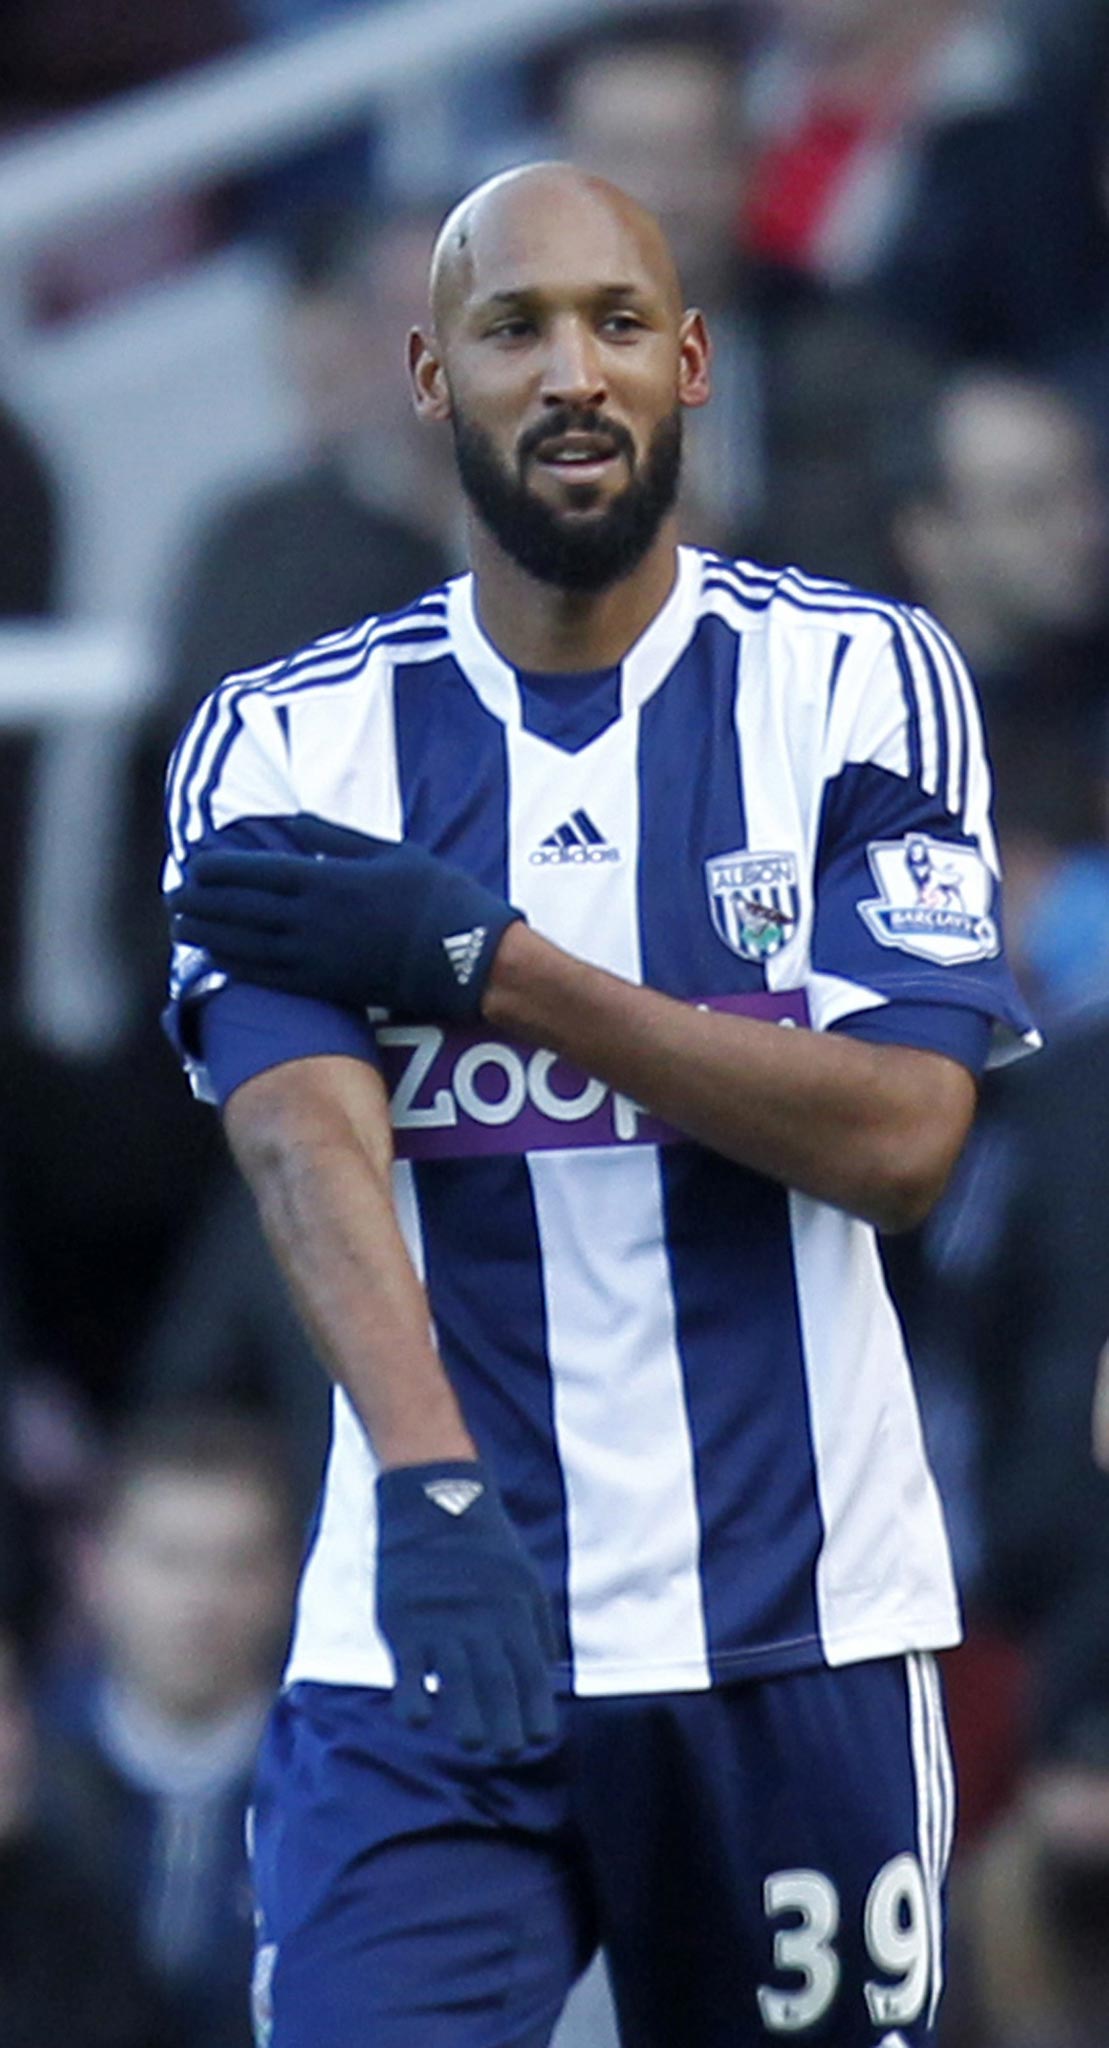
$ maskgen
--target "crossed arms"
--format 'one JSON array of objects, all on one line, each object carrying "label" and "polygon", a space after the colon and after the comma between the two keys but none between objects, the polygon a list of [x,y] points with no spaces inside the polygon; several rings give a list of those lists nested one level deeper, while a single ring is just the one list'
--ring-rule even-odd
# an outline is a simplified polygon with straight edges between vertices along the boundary
[{"label": "crossed arms", "polygon": [[[519,922],[500,941],[481,1005],[487,1023],[509,1036],[550,1048],[731,1159],[887,1229],[905,1228],[921,1219],[941,1191],[969,1128],[977,1092],[969,1071],[944,1055],[702,1011],[573,959]],[[224,1112],[231,1149],[257,1197],[265,1228],[311,1332],[338,1381],[347,1389],[383,1465],[473,1456],[474,1446],[434,1347],[424,1293],[407,1257],[392,1202],[390,1133],[384,1088],[376,1070],[351,1058],[293,1060],[252,1077],[233,1093]]]}]

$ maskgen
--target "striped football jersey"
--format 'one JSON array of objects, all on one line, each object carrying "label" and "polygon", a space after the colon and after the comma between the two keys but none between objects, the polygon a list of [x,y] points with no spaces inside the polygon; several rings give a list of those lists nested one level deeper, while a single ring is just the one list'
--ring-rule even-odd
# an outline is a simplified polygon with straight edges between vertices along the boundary
[{"label": "striped football jersey", "polygon": [[[578,957],[682,999],[758,1014],[786,1028],[843,1029],[949,1051],[951,1018],[988,1020],[999,1057],[1035,1036],[1004,962],[989,784],[978,709],[960,656],[926,613],[684,547],[670,599],[618,668],[585,675],[528,675],[512,669],[483,635],[468,575],[399,613],[331,636],[287,661],[227,680],[195,714],[168,773],[169,888],[196,843],[241,820],[265,840],[266,823],[303,811],[387,838],[411,837],[511,900],[539,931]],[[386,1072],[397,1139],[396,1205],[466,1417],[557,1605],[567,1684],[582,1695],[698,1689],[719,1681],[953,1644],[960,1625],[941,1511],[924,1451],[906,1352],[870,1226],[725,1160],[546,1052],[472,1031],[376,1018],[365,1048]],[[374,1455],[349,1403],[337,1393],[329,1464],[300,1594],[287,1678],[386,1686],[393,1666],[373,1621]],[[205,956],[184,951],[174,965],[174,1004],[188,1012],[223,981]],[[464,972],[469,934],[457,933],[451,960]],[[188,1062],[201,1095],[206,1075],[195,1048]]]}]

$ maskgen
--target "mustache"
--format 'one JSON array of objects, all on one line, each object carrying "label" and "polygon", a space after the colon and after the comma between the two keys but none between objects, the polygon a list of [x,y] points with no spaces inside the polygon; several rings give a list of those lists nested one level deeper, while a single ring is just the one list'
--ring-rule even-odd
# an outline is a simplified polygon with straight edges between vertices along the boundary
[{"label": "mustache", "polygon": [[563,407],[550,413],[523,433],[517,445],[517,459],[520,468],[545,445],[570,433],[577,432],[602,437],[612,444],[614,452],[625,457],[631,468],[635,462],[635,446],[629,430],[594,408]]}]

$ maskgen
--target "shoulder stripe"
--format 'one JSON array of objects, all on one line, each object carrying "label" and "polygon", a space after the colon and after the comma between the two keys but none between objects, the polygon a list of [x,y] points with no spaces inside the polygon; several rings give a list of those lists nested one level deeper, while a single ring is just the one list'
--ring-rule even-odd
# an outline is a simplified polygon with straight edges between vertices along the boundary
[{"label": "shoulder stripe", "polygon": [[827,688],[826,720],[830,718],[838,685],[846,656],[851,644],[849,634],[841,633],[838,639],[831,666]]},{"label": "shoulder stripe", "polygon": [[179,860],[182,856],[184,841],[184,822],[191,799],[191,791],[201,773],[210,748],[217,735],[225,713],[235,703],[236,683],[228,682],[221,685],[204,701],[183,733],[173,756],[167,790],[167,822],[172,850]]},{"label": "shoulder stripe", "polygon": [[941,795],[946,783],[949,760],[949,748],[945,708],[934,662],[913,621],[906,614],[899,623],[908,652],[917,689],[921,715],[922,743],[921,787],[930,795]]},{"label": "shoulder stripe", "polygon": [[382,631],[369,637],[356,651],[346,654],[341,661],[318,660],[301,668],[275,677],[263,683],[259,688],[267,697],[280,698],[301,694],[317,686],[328,688],[357,676],[365,667],[368,656],[380,648],[420,650],[421,658],[429,646],[449,651],[450,642],[442,627],[430,625],[416,630],[406,629],[395,632]]},{"label": "shoulder stripe", "polygon": [[197,788],[194,800],[202,831],[200,837],[213,829],[212,801],[233,743],[242,727],[242,715],[241,708],[243,692],[239,692],[230,707],[230,715],[217,747],[204,782]]},{"label": "shoulder stripe", "polygon": [[970,829],[980,830],[983,821],[967,819],[972,763],[983,747],[979,713],[971,678],[953,642],[936,620],[919,607],[854,591],[847,585],[810,577],[797,570],[767,571],[745,564],[726,565],[712,562],[706,577],[707,587],[731,590],[739,601],[762,611],[773,601],[828,622],[852,616],[874,617],[889,626],[910,717],[911,770],[929,794],[941,794],[949,811]]},{"label": "shoulder stripe", "polygon": [[921,726],[918,697],[908,654],[901,635],[895,632],[893,636],[893,654],[901,680],[906,715],[909,779],[919,784],[923,775]]},{"label": "shoulder stripe", "polygon": [[949,808],[967,824],[970,792],[970,765],[973,752],[982,749],[984,742],[974,689],[964,661],[950,638],[927,613],[914,608],[914,619],[921,636],[932,649],[940,673],[945,677],[954,711],[954,724],[958,735],[959,773],[949,795]]},{"label": "shoulder stripe", "polygon": [[402,648],[410,644],[426,659],[429,645],[447,651],[450,643],[442,626],[435,625],[427,612],[414,621],[415,631],[403,624],[409,613],[368,620],[359,627],[277,663],[232,675],[219,685],[196,715],[199,722],[187,728],[174,752],[167,778],[167,824],[172,850],[180,861],[190,840],[212,827],[212,806],[231,747],[242,728],[242,702],[253,695],[282,700],[311,690],[334,687],[357,676],[377,647]]},{"label": "shoulder stripe", "polygon": [[703,579],[702,589],[705,594],[714,591],[725,592],[749,610],[758,612],[766,610],[774,594],[773,587],[768,587],[763,591],[753,592],[745,588],[739,579],[722,568],[710,564]]},{"label": "shoulder stripe", "polygon": [[939,787],[949,813],[961,818],[964,806],[965,781],[964,728],[960,718],[960,705],[949,665],[940,659],[938,643],[926,630],[920,617],[914,613],[913,623],[932,682],[939,712],[939,729],[944,738],[939,769]]},{"label": "shoulder stripe", "polygon": [[700,610],[700,618],[712,616],[720,619],[734,632],[740,636],[749,624],[749,608],[743,605],[733,590],[722,584],[708,587],[702,594],[703,599]]},{"label": "shoulder stripe", "polygon": [[761,569],[756,565],[737,562],[733,564],[712,564],[706,580],[722,582],[753,608],[763,610],[775,599],[812,615],[824,614],[830,623],[836,616],[851,615],[872,616],[889,622],[904,620],[910,608],[894,600],[858,590],[847,584],[814,578],[794,567],[773,571]]}]

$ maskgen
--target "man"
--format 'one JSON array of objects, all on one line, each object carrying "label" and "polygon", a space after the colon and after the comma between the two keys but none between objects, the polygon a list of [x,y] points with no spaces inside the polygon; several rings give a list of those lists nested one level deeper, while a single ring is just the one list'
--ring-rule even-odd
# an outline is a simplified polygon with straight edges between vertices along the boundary
[{"label": "man", "polygon": [[1046,381],[1000,368],[976,367],[945,380],[885,454],[893,541],[911,589],[952,630],[969,659],[988,707],[1035,717],[1074,734],[1082,754],[1101,733],[1109,643],[1107,585],[1109,510],[1091,426],[1063,390]]},{"label": "man", "polygon": [[296,1531],[283,1463],[267,1429],[256,1419],[225,1410],[187,1409],[143,1418],[116,1447],[96,1540],[85,1558],[87,1602],[95,1633],[94,1669],[57,1682],[51,1718],[56,1736],[49,1780],[55,1817],[71,1844],[81,1844],[99,1890],[141,1957],[178,2034],[194,2048],[235,2048],[250,2041],[249,1974],[252,1916],[242,1833],[255,1754],[288,1624]]},{"label": "man", "polygon": [[[923,196],[945,201],[944,223],[965,255],[968,200],[934,177],[936,151],[969,137],[976,171],[995,134],[1003,136],[1027,98],[1027,58],[1020,30],[995,7],[980,8],[969,0],[935,0],[923,9],[910,0],[771,0],[767,47],[752,70],[747,98],[753,145],[742,232],[750,255],[769,271],[842,290],[876,281],[894,251],[905,250],[905,268],[912,264],[905,222],[918,216],[930,257],[933,229],[920,203]],[[936,321],[918,320],[932,334]]]},{"label": "man", "polygon": [[46,2041],[64,2040],[75,2048],[177,2048],[180,2040],[139,1958],[132,1935],[89,1879],[68,1831],[52,1826],[42,1785],[50,1777],[52,1758],[42,1753],[32,1713],[28,1646],[0,1607],[0,1955],[0,2035],[7,2048],[39,2048]]},{"label": "man", "polygon": [[242,487],[208,512],[193,540],[169,610],[167,672],[157,708],[159,738],[174,737],[198,701],[227,671],[267,660],[385,603],[402,604],[445,573],[450,551],[435,483],[442,481],[407,419],[402,365],[394,363],[389,340],[415,318],[422,299],[431,224],[421,215],[372,216],[366,208],[308,210],[295,222],[284,252],[285,288],[274,341],[299,419],[298,458],[280,472]]},{"label": "man", "polygon": [[[358,2034],[381,2048],[538,2048],[597,1938],[607,1945],[625,2048],[713,2048],[800,2031],[841,2044],[922,2042],[934,2024],[941,1979],[941,1889],[952,1824],[950,1775],[931,1651],[958,1638],[956,1602],[899,1336],[869,1226],[903,1226],[927,1209],[964,1140],[990,1028],[1028,1029],[999,957],[996,882],[977,718],[957,656],[925,617],[674,545],[681,416],[709,398],[709,344],[655,220],[617,188],[563,165],[536,165],[496,178],[459,205],[435,248],[431,323],[409,343],[417,411],[452,427],[467,506],[473,577],[218,691],[180,744],[168,781],[176,937],[175,1025],[199,1086],[224,1101],[226,1129],[311,1330],[339,1385],[329,1476],[257,1793],[255,1867],[264,1932],[257,1979],[276,2048],[338,2048]],[[905,860],[908,835],[933,838],[961,875],[965,910],[920,908]],[[554,1617],[556,1711],[545,1643]]]}]

